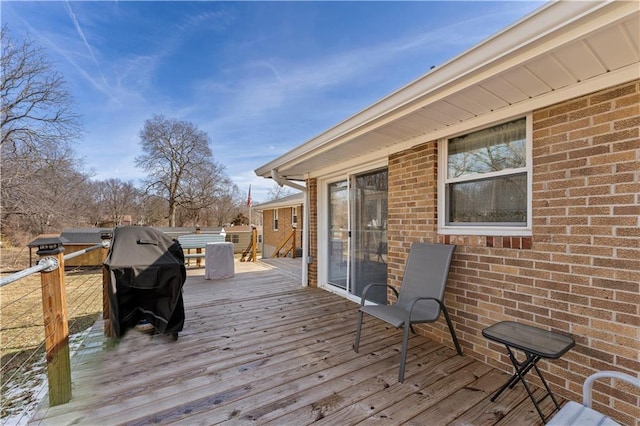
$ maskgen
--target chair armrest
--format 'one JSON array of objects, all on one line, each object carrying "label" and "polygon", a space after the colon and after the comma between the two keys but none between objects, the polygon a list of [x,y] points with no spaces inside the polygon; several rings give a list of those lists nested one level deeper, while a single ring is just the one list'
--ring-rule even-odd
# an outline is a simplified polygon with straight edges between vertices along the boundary
[{"label": "chair armrest", "polygon": [[362,293],[360,306],[364,306],[364,304],[366,299],[366,295],[370,288],[377,287],[382,287],[382,286],[390,288],[394,293],[397,299],[398,295],[398,291],[392,286],[385,283],[369,283],[364,289]]},{"label": "chair armrest", "polygon": [[615,371],[601,371],[588,376],[583,385],[583,405],[590,408],[592,400],[591,395],[592,388],[595,381],[601,378],[612,378],[625,381],[634,385],[640,389],[640,378],[634,377],[627,374]]},{"label": "chair armrest", "polygon": [[411,299],[411,300],[409,304],[409,308],[407,311],[406,323],[408,324],[410,323],[411,315],[415,305],[420,301],[425,300],[431,300],[435,301],[439,304],[441,309],[446,310],[444,303],[440,300],[436,298],[432,297],[418,297]]}]

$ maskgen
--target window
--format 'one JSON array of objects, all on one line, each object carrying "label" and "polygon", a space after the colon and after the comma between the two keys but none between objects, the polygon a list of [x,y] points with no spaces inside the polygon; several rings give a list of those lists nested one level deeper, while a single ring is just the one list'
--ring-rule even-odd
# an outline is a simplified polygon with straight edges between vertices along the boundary
[{"label": "window", "polygon": [[232,234],[231,241],[232,243],[237,244],[240,242],[239,239],[239,235],[237,234]]},{"label": "window", "polygon": [[297,207],[293,207],[291,208],[292,220],[292,227],[297,227],[298,220],[297,211]]},{"label": "window", "polygon": [[[531,161],[529,135],[526,118],[520,119],[449,139],[445,140],[441,165],[445,164],[441,176],[443,198],[440,205],[444,212],[440,220],[440,229],[446,231],[457,230],[461,233],[475,234],[485,232],[488,228],[517,233],[530,228],[530,169]],[[475,229],[480,232],[468,232]]]},{"label": "window", "polygon": [[279,210],[275,209],[273,211],[273,230],[276,231],[278,230],[278,211]]}]

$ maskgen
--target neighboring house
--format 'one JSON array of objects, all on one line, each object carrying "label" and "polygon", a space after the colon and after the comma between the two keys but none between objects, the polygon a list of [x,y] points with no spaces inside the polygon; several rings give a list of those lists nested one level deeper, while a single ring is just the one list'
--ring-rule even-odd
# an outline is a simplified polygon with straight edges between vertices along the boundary
[{"label": "neighboring house", "polygon": [[[275,200],[263,203],[253,208],[263,214],[263,241],[262,248],[263,258],[272,257],[275,251],[281,244],[295,230],[295,236],[296,256],[300,258],[302,250],[303,212],[304,193],[298,193]],[[287,243],[287,247],[291,247],[291,240]]]},{"label": "neighboring house", "polygon": [[[61,238],[64,242],[63,246],[65,249],[65,255],[86,249],[102,243],[104,237],[111,238],[113,232],[113,228],[73,228],[69,229],[64,229],[61,234]],[[107,255],[107,250],[98,249],[70,259],[65,260],[65,266],[101,266]]]},{"label": "neighboring house", "polygon": [[107,215],[109,216],[104,216],[98,226],[104,227],[127,226],[133,225],[133,219],[131,215],[123,215],[117,218],[111,215]]},{"label": "neighboring house", "polygon": [[157,229],[175,239],[176,239],[181,235],[198,234],[196,233],[207,234],[218,234],[224,237],[226,234],[224,227],[155,227]]},{"label": "neighboring house", "polygon": [[[110,240],[113,228],[70,228],[65,230],[59,235],[55,234],[41,235],[28,244],[30,252],[30,265],[33,257],[32,250],[40,245],[56,241],[61,242],[64,249],[65,256],[70,254],[76,252],[101,244],[103,240],[103,236],[107,236]],[[107,254],[107,249],[97,249],[76,257],[65,260],[65,267],[70,267],[101,266]]]},{"label": "neighboring house", "polygon": [[[541,364],[559,394],[580,401],[580,390],[585,377],[597,370],[617,370],[636,376],[640,370],[640,79],[640,12],[637,2],[551,2],[490,38],[323,133],[256,170],[257,175],[284,183],[307,184],[308,248],[306,285],[320,287],[357,301],[365,284],[378,280],[399,287],[409,247],[415,241],[449,243],[457,245],[445,298],[466,354],[511,373],[512,369],[501,348],[481,336],[482,329],[500,320],[512,320],[572,334],[578,344],[559,361]],[[598,409],[626,424],[638,424],[638,395],[596,396]],[[451,343],[446,326],[441,322],[418,328],[420,332],[447,345]]]},{"label": "neighboring house", "polygon": [[257,251],[261,252],[262,232],[262,227],[250,225],[233,225],[225,227],[226,234],[225,241],[234,243],[234,253],[241,253],[248,248],[251,242],[252,234],[252,229],[255,228],[257,232]]}]

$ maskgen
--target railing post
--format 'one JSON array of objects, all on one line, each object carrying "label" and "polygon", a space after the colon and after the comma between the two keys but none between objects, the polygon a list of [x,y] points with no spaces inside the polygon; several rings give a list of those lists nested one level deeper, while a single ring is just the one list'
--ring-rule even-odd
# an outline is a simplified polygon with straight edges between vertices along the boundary
[{"label": "railing post", "polygon": [[[201,259],[202,258],[198,257],[196,259],[196,266],[197,268],[201,268]],[[196,226],[195,233],[197,235],[201,234],[201,228],[198,226]],[[196,252],[197,254],[201,254],[202,253],[202,249],[200,248],[196,248]]]},{"label": "railing post", "polygon": [[296,229],[294,226],[292,234],[292,259],[295,259],[296,257]]},{"label": "railing post", "polygon": [[[103,290],[102,294],[103,302],[103,335],[109,338],[113,338],[114,335],[111,324],[110,300],[109,295],[109,286],[110,280],[109,271],[104,264],[110,248],[110,246],[103,246],[101,256],[103,265],[102,268],[102,278]],[[110,240],[113,238],[113,234],[109,232],[106,232],[101,235],[102,240]]]},{"label": "railing post", "polygon": [[68,321],[64,275],[64,249],[61,242],[41,245],[37,253],[41,257],[40,262],[47,261],[53,265],[41,272],[41,282],[44,320],[49,400],[50,407],[68,402],[71,398],[71,377]]},{"label": "railing post", "polygon": [[256,227],[252,227],[252,261],[256,263],[257,255],[257,229]]}]

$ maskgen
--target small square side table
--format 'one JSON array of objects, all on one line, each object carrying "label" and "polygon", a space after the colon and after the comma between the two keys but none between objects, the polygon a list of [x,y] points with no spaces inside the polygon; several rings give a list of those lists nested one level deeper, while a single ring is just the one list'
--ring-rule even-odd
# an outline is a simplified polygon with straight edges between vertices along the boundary
[{"label": "small square side table", "polygon": [[[575,345],[574,339],[566,335],[511,321],[502,321],[484,329],[481,334],[488,339],[505,345],[510,359],[516,372],[496,393],[491,399],[493,403],[508,386],[511,390],[521,380],[528,394],[543,422],[546,423],[546,419],[538,404],[548,396],[553,400],[558,411],[560,406],[543,376],[536,364],[540,359],[558,359]],[[547,392],[540,400],[537,401],[524,377],[531,369],[535,369]],[[521,362],[515,357],[514,349],[522,351],[526,356],[525,360]]]}]

